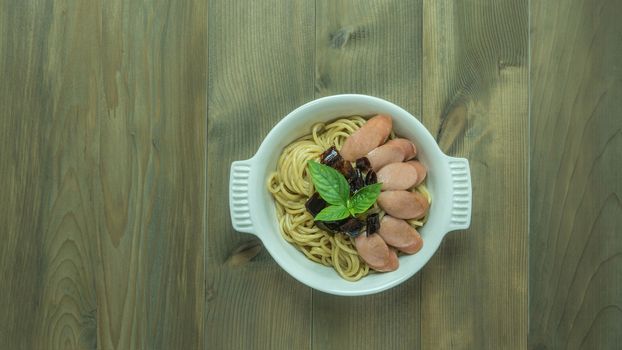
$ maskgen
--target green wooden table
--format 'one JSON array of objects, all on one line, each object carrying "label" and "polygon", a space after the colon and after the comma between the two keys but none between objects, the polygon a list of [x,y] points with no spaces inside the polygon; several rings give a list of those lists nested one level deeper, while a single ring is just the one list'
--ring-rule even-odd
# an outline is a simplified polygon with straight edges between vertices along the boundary
[{"label": "green wooden table", "polygon": [[[433,0],[396,1],[308,0],[232,1],[228,0],[140,1],[0,0],[0,349],[568,349],[616,349],[622,341],[622,31],[621,1]],[[229,221],[227,189],[230,162],[250,157],[273,125],[292,109],[315,98],[342,93],[364,93],[391,100],[419,117],[447,154],[470,158],[474,203],[471,229],[449,234],[432,260],[410,280],[387,292],[365,297],[338,297],[311,290],[281,270],[254,236],[234,232]]]}]

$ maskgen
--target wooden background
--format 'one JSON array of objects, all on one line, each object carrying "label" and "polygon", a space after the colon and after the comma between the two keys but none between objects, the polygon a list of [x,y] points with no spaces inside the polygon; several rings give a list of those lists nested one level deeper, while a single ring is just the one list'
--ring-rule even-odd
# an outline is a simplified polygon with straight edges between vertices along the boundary
[{"label": "wooden background", "polygon": [[[415,1],[295,0],[237,1],[222,0],[152,1],[0,0],[0,349],[615,349],[622,341],[622,26],[622,2],[615,0],[530,1],[526,0],[419,0]],[[230,161],[249,158],[272,126],[286,113],[313,98],[346,92],[370,94],[391,100],[419,117],[448,154],[469,157],[473,181],[474,205],[471,229],[449,234],[434,257],[418,275],[390,291],[366,297],[338,297],[311,290],[282,271],[254,237],[232,231],[226,198]]]}]

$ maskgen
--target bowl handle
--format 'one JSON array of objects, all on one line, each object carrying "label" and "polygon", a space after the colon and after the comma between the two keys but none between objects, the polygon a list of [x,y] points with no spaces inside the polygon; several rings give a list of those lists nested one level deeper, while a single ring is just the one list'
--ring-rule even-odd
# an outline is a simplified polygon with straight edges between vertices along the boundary
[{"label": "bowl handle", "polygon": [[230,214],[233,227],[236,231],[247,233],[256,234],[252,220],[250,209],[249,190],[250,188],[249,181],[251,177],[251,172],[253,168],[253,158],[246,160],[233,162],[231,166],[229,186],[229,198]]},{"label": "bowl handle", "polygon": [[447,157],[447,160],[451,178],[452,185],[451,190],[451,210],[448,231],[463,230],[469,228],[471,219],[472,196],[472,192],[470,170],[468,160],[464,158]]}]

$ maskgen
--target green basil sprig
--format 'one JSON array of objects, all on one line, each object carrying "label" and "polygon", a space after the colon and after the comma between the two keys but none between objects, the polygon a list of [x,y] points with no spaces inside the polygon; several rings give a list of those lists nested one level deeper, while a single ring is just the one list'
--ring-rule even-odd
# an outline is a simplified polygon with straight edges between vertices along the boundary
[{"label": "green basil sprig", "polygon": [[363,213],[369,209],[375,202],[380,193],[381,189],[382,183],[376,183],[364,187],[359,190],[355,193],[349,201],[347,206],[349,211],[354,216],[358,214]]},{"label": "green basil sprig", "polygon": [[364,187],[359,190],[350,198],[349,184],[343,175],[332,167],[308,160],[308,170],[312,181],[319,195],[330,205],[325,208],[316,215],[315,220],[320,221],[335,221],[366,212],[373,205],[380,193],[381,183],[372,184]]}]

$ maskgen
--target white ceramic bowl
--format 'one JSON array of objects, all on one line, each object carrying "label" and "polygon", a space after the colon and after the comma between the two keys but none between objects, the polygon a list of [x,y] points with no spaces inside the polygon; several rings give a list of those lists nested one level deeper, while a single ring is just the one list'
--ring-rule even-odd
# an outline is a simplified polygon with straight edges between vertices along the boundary
[{"label": "white ceramic bowl", "polygon": [[[256,235],[279,265],[297,280],[313,288],[327,293],[350,296],[376,293],[400,284],[420,270],[437,250],[444,236],[451,231],[469,228],[471,215],[471,185],[469,165],[467,159],[450,157],[442,153],[434,139],[424,126],[411,114],[390,102],[372,96],[347,94],[325,97],[310,102],[296,109],[280,121],[268,134],[253,157],[247,160],[233,162],[231,166],[229,196],[231,218],[235,230]],[[428,221],[420,230],[424,243],[422,250],[413,255],[401,256],[399,268],[392,272],[371,274],[356,282],[350,282],[343,279],[331,268],[311,261],[280,236],[273,199],[266,187],[267,178],[276,168],[277,161],[284,147],[301,136],[310,133],[312,125],[318,122],[327,122],[343,116],[357,115],[372,116],[379,113],[392,115],[395,134],[413,141],[417,147],[419,160],[428,168],[426,183],[432,198]]]}]

